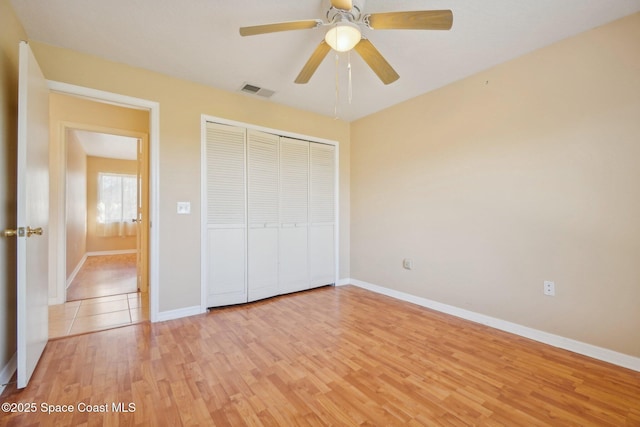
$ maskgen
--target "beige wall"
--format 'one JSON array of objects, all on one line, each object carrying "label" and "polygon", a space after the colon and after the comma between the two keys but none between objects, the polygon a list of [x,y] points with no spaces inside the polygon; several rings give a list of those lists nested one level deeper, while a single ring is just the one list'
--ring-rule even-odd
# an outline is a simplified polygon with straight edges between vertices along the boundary
[{"label": "beige wall", "polygon": [[[635,356],[640,356],[640,102],[640,13],[537,51],[352,123],[352,232],[351,271],[354,278]],[[543,296],[543,280],[556,281],[556,297]],[[401,267],[403,258],[413,258],[415,266],[410,272]]]},{"label": "beige wall", "polygon": [[113,251],[120,250],[135,250],[137,246],[136,240],[136,236],[116,237],[106,237],[98,235],[96,228],[97,220],[98,184],[98,174],[102,172],[137,175],[137,161],[133,160],[125,160],[97,157],[89,156],[86,180],[87,184],[87,222],[88,226],[87,239],[87,252]]},{"label": "beige wall", "polygon": [[[112,62],[68,50],[33,42],[32,48],[46,78],[58,81],[160,102],[160,137],[159,158],[160,162],[159,229],[159,310],[164,311],[200,305],[200,162],[200,115],[205,114],[280,130],[339,141],[340,147],[340,277],[349,277],[349,124],[339,120],[282,106],[268,101],[234,93],[227,92]],[[191,201],[191,215],[176,215],[176,201]]]},{"label": "beige wall", "polygon": [[[35,42],[31,44],[46,78],[160,102],[160,311],[199,305],[200,281],[199,225],[199,177],[200,117],[202,113],[340,142],[341,201],[341,277],[352,277],[640,357],[640,286],[640,241],[638,185],[640,174],[637,138],[640,133],[640,18],[638,14],[532,53],[349,125],[343,122],[240,95],[222,91]],[[1,117],[3,172],[0,176],[1,221],[8,222],[15,201],[10,191],[15,179],[10,166],[14,154],[17,41],[25,36],[6,0],[0,0],[2,96]],[[8,262],[0,283],[5,310],[0,337],[13,347],[14,304],[12,264]],[[558,294],[553,298],[542,296],[542,280],[555,280]],[[174,209],[177,201],[192,201],[192,216],[178,216]],[[414,258],[414,271],[401,270],[401,259]],[[12,248],[3,240],[0,249],[11,257]]]},{"label": "beige wall", "polygon": [[60,183],[64,182],[65,172],[62,159],[65,152],[65,137],[67,129],[80,129],[138,137],[148,134],[149,124],[149,114],[145,111],[120,107],[56,93],[50,93],[50,239],[50,251],[49,266],[50,288],[49,292],[50,300],[59,303],[64,301],[65,295],[58,295],[62,292],[57,285],[60,278],[66,278],[73,270],[78,263],[67,260],[66,265],[66,271],[60,272],[57,254],[68,249],[60,245],[62,241],[59,237],[61,231],[54,225],[64,221],[65,213],[59,202],[63,188]]},{"label": "beige wall", "polygon": [[[16,227],[16,170],[15,166],[17,158],[16,144],[17,136],[18,54],[18,42],[27,38],[24,31],[7,0],[0,0],[0,189],[0,230]],[[0,373],[7,364],[16,351],[16,240],[0,237]]]},{"label": "beige wall", "polygon": [[68,132],[67,137],[66,185],[66,275],[67,279],[82,260],[86,252],[87,228],[87,156],[77,138],[72,134]]}]

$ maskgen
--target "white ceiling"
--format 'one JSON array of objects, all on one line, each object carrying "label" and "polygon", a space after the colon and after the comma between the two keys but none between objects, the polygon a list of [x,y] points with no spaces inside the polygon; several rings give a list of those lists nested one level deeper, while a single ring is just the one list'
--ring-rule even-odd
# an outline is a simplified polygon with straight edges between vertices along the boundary
[{"label": "white ceiling", "polygon": [[[324,35],[326,28],[283,32],[247,37],[239,37],[238,27],[285,21],[324,18],[330,0],[187,0],[12,0],[13,5],[30,39],[67,48],[226,90],[237,91],[246,82],[275,91],[270,101],[330,116],[334,116],[336,77],[335,57],[330,53],[307,85],[296,85],[293,81]],[[630,14],[640,11],[640,0],[373,0],[366,0],[364,13],[413,10],[452,9],[454,17],[453,28],[449,31],[384,30],[363,32],[401,75],[398,81],[385,87],[356,53],[351,54],[353,90],[353,101],[348,105],[346,54],[341,54],[338,70],[340,91],[338,114],[341,119],[351,121],[455,81],[531,51]]]},{"label": "white ceiling", "polygon": [[109,134],[75,129],[71,129],[69,132],[72,138],[76,138],[80,144],[87,156],[110,158],[126,160],[137,160],[137,138]]}]

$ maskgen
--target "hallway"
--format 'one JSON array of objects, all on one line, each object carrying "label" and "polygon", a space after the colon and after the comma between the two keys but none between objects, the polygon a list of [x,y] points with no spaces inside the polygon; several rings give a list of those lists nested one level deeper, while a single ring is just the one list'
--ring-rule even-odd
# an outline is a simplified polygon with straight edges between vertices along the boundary
[{"label": "hallway", "polygon": [[136,254],[127,254],[92,256],[88,257],[67,290],[67,303],[49,306],[49,338],[51,339],[125,326],[145,321],[149,319],[148,293],[137,292],[136,271]]}]

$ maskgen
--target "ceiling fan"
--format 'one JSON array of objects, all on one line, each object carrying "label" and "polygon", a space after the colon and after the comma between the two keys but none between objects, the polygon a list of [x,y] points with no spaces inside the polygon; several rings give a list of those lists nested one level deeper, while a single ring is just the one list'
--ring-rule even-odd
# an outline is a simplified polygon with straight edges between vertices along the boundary
[{"label": "ceiling fan", "polygon": [[330,0],[330,8],[327,13],[327,20],[314,19],[276,23],[244,27],[240,27],[240,36],[249,36],[275,32],[316,28],[322,26],[330,27],[324,38],[315,50],[296,78],[295,83],[304,84],[308,82],[328,53],[332,49],[342,53],[354,49],[377,75],[385,85],[395,81],[400,77],[397,73],[368,39],[363,36],[360,27],[364,27],[374,30],[400,29],[435,30],[448,30],[452,27],[453,17],[451,10],[410,11],[362,14],[362,6],[365,0]]}]

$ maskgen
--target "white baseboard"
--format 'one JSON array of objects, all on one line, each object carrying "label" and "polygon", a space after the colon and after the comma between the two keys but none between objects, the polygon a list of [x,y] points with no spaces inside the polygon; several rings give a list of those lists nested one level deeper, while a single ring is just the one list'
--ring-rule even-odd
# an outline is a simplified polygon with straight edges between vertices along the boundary
[{"label": "white baseboard", "polygon": [[354,279],[349,279],[348,283],[371,291],[415,304],[497,329],[580,354],[596,359],[640,372],[640,358],[621,353],[615,351],[567,338],[496,318],[409,294],[358,280]]},{"label": "white baseboard", "polygon": [[86,261],[88,255],[85,253],[70,275],[67,277],[66,284],[66,289],[69,289],[68,288],[75,278]]},{"label": "white baseboard", "polygon": [[62,297],[50,297],[48,301],[48,304],[49,306],[62,304],[66,302]]},{"label": "white baseboard", "polygon": [[100,251],[96,251],[88,252],[87,251],[86,256],[99,256],[112,255],[129,254],[133,254],[137,253],[137,249],[126,249],[124,250],[120,250]]},{"label": "white baseboard", "polygon": [[343,278],[345,279],[339,279],[339,280],[335,282],[335,286],[341,286],[348,285],[352,283],[352,279],[348,278]]},{"label": "white baseboard", "polygon": [[17,355],[15,352],[12,357],[2,369],[0,372],[0,395],[2,393],[16,371],[17,363]]},{"label": "white baseboard", "polygon": [[179,309],[160,312],[157,315],[155,322],[159,322],[177,319],[194,315],[203,314],[206,310],[203,311],[202,307],[198,305],[198,306],[187,307]]}]

